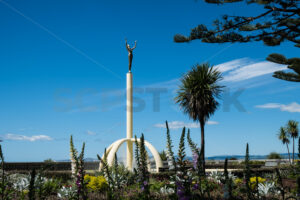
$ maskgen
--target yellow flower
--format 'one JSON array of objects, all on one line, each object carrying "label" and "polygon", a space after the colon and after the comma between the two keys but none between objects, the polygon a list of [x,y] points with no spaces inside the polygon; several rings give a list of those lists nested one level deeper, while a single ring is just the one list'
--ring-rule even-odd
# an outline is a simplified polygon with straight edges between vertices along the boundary
[{"label": "yellow flower", "polygon": [[84,181],[86,182],[90,182],[91,178],[91,176],[87,174],[84,176]]},{"label": "yellow flower", "polygon": [[239,178],[236,178],[234,181],[236,185],[242,184],[243,183],[243,179]]},{"label": "yellow flower", "polygon": [[24,190],[21,192],[25,195],[27,195],[29,192],[29,190]]},{"label": "yellow flower", "polygon": [[84,178],[84,179],[87,183],[87,188],[93,191],[102,191],[106,189],[108,185],[106,179],[102,176],[96,176],[98,177],[86,175]]},{"label": "yellow flower", "polygon": [[251,188],[254,189],[259,183],[263,183],[267,180],[266,179],[259,177],[251,177],[250,179],[250,183],[249,183]]}]

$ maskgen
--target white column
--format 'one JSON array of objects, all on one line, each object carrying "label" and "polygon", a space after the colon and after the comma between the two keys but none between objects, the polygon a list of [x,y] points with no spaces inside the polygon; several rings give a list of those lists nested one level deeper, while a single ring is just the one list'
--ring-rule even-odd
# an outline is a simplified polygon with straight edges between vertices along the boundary
[{"label": "white column", "polygon": [[[132,74],[133,73],[129,72],[127,74],[127,86],[126,90],[127,94],[126,111],[127,117],[127,139],[129,139],[133,137],[133,109],[132,111],[133,103],[133,99],[132,80]],[[132,171],[133,150],[133,144],[131,140],[127,140],[127,168]]]}]

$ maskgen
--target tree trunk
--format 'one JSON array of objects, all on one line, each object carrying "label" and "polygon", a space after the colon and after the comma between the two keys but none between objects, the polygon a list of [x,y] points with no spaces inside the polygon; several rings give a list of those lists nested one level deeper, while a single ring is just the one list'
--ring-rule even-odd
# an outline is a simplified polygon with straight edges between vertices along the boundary
[{"label": "tree trunk", "polygon": [[288,143],[286,143],[288,153],[289,159],[289,163],[291,164],[290,154],[289,150]]},{"label": "tree trunk", "polygon": [[294,163],[294,149],[295,151],[294,146],[294,140],[295,138],[293,136],[293,165]]},{"label": "tree trunk", "polygon": [[204,132],[204,128],[205,124],[204,120],[199,120],[200,124],[201,132],[201,154],[202,166],[204,174],[205,176],[205,143]]}]

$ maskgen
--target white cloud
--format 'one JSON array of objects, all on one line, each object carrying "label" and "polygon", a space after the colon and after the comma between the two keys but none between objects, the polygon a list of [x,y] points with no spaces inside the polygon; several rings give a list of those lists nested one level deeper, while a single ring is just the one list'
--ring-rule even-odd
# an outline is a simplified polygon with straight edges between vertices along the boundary
[{"label": "white cloud", "polygon": [[[168,122],[169,128],[172,129],[179,129],[184,127],[189,128],[199,128],[199,123],[186,123],[182,121],[171,121],[173,122]],[[166,128],[166,124],[164,123],[162,124],[155,124],[154,126],[158,128]],[[212,125],[220,124],[218,122],[214,121],[209,121],[205,124]]]},{"label": "white cloud", "polygon": [[214,67],[216,68],[221,72],[223,73],[229,71],[230,71],[242,66],[243,63],[248,63],[251,61],[247,58],[240,58],[242,59],[237,59],[227,62],[217,65]]},{"label": "white cloud", "polygon": [[[248,58],[240,58],[216,65],[215,66],[219,71],[223,73],[223,77],[224,77],[223,81],[226,85],[230,84],[230,87],[235,86],[237,82],[242,83],[243,81],[246,83],[251,83],[244,86],[248,88],[252,86],[253,87],[264,85],[269,83],[273,79],[270,75],[270,79],[264,80],[260,80],[258,83],[255,78],[262,77],[260,76],[271,74],[276,71],[287,69],[285,65],[282,65],[266,61],[256,61],[252,59]],[[180,83],[180,79],[173,79],[173,80],[152,84],[144,87],[156,87],[172,89],[176,89]]]},{"label": "white cloud", "polygon": [[266,61],[256,62],[248,58],[241,58],[243,59],[238,59],[217,65],[216,66],[220,71],[224,73],[224,81],[227,82],[237,82],[246,80],[272,73],[276,71],[286,69],[286,66]]},{"label": "white cloud", "polygon": [[40,140],[49,141],[54,139],[49,136],[45,135],[40,135],[28,136],[15,134],[7,133],[9,134],[5,134],[3,137],[4,140],[14,140],[27,141],[31,141],[31,142]]},{"label": "white cloud", "polygon": [[87,129],[86,134],[91,135],[96,135],[96,133],[92,131],[88,130]]},{"label": "white cloud", "polygon": [[216,121],[207,121],[207,123],[205,124],[212,125],[216,125],[220,123]]},{"label": "white cloud", "polygon": [[254,107],[265,109],[280,109],[281,111],[290,112],[299,112],[300,114],[300,104],[299,104],[295,102],[285,105],[286,104],[273,103],[269,103],[261,105],[258,105]]}]

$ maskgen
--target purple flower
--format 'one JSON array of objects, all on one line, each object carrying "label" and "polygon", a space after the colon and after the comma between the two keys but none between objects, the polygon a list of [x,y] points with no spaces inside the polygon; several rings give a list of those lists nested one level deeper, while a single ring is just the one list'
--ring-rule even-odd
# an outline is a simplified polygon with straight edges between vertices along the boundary
[{"label": "purple flower", "polygon": [[199,186],[197,183],[193,185],[193,190],[197,190]]},{"label": "purple flower", "polygon": [[182,196],[184,197],[180,197],[179,200],[189,200],[191,198],[187,196]]},{"label": "purple flower", "polygon": [[182,182],[177,181],[176,183],[178,190],[183,190],[184,189],[181,183]]},{"label": "purple flower", "polygon": [[193,152],[193,165],[194,169],[197,169],[197,165],[199,156],[197,152]]},{"label": "purple flower", "polygon": [[148,185],[148,183],[149,182],[145,181],[143,182],[144,186]]},{"label": "purple flower", "polygon": [[180,197],[184,195],[184,191],[179,189],[177,191],[177,195]]}]

